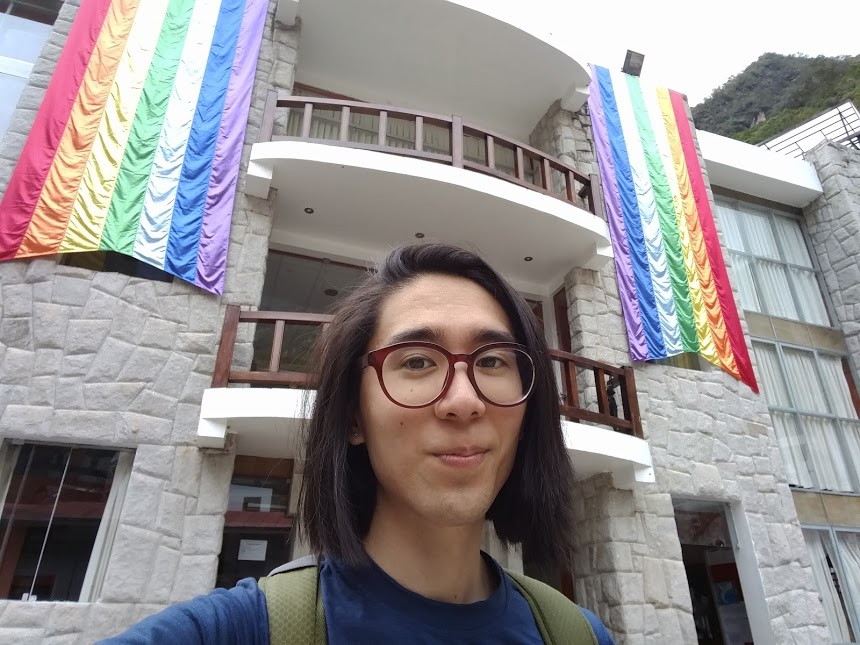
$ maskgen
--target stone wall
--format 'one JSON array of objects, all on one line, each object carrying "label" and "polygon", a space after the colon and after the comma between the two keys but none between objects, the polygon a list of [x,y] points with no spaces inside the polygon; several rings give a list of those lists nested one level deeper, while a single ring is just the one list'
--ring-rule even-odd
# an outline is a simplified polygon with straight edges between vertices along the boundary
[{"label": "stone wall", "polygon": [[[656,485],[638,485],[633,491],[617,490],[605,474],[577,484],[577,548],[573,564],[578,601],[599,613],[620,644],[696,642],[691,604],[672,505],[672,497],[726,502],[741,510],[750,531],[774,643],[827,643],[823,614],[764,398],[719,370],[696,371],[654,364],[634,364],[644,436],[649,442],[655,469]],[[573,352],[613,364],[631,364],[613,263],[598,272],[575,268],[566,278]],[[532,144],[559,157],[585,174],[597,171],[587,107],[572,115],[553,105],[532,134]],[[741,311],[741,321],[746,335],[746,324]],[[749,605],[753,590],[746,590]]]},{"label": "stone wall", "polygon": [[[193,448],[203,390],[210,386],[226,303],[255,308],[261,298],[274,202],[237,193],[234,208],[224,297],[217,297],[179,280],[166,283],[60,265],[57,257],[0,263],[0,438],[137,449],[121,518],[99,602],[76,604],[3,602],[0,606],[0,642],[39,642],[51,634],[53,642],[88,642],[116,631],[163,605],[210,590],[214,584],[232,466],[230,450],[217,455]],[[4,192],[81,1],[67,0],[22,96],[0,148],[0,195]],[[275,0],[271,0],[257,69],[239,179],[241,188],[252,143],[257,139],[266,92],[272,88],[291,92],[297,55],[298,29],[274,28]],[[241,329],[233,364],[250,365],[252,329]]]},{"label": "stone wall", "polygon": [[837,319],[835,323],[841,326],[855,371],[860,367],[860,151],[826,141],[805,155],[806,160],[811,162],[818,171],[824,193],[804,209],[804,216],[814,253],[818,260]]}]

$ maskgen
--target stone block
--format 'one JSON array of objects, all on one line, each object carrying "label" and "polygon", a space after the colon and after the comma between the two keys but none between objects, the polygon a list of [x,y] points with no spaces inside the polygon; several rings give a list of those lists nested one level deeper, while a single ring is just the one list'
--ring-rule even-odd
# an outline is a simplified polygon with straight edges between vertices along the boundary
[{"label": "stone block", "polygon": [[77,410],[83,410],[84,405],[82,384],[79,377],[65,377],[56,379],[54,399],[54,405],[56,409]]},{"label": "stone block", "polygon": [[179,403],[177,407],[176,415],[173,421],[171,436],[171,443],[178,445],[192,445],[196,443],[198,425],[200,417],[200,406],[195,404]]},{"label": "stone block", "polygon": [[46,627],[46,633],[49,635],[74,635],[84,630],[88,617],[91,605],[87,603],[65,602],[61,602],[53,604],[53,610]]},{"label": "stone block", "polygon": [[137,347],[133,352],[117,378],[121,381],[131,381],[151,383],[155,381],[166,363],[170,355],[170,351],[166,350],[143,347]]},{"label": "stone block", "polygon": [[52,302],[56,304],[80,306],[85,306],[91,286],[91,280],[81,277],[74,277],[66,275],[55,275],[52,296]]},{"label": "stone block", "polygon": [[603,590],[606,598],[610,606],[638,604],[644,604],[644,597],[643,578],[641,574],[637,573],[612,573],[603,577]]},{"label": "stone block", "polygon": [[81,315],[85,319],[103,320],[108,321],[113,319],[120,302],[114,295],[100,291],[97,287],[90,290],[88,298]]},{"label": "stone block", "polygon": [[142,390],[144,385],[140,383],[84,383],[83,388],[85,407],[90,410],[119,411],[125,410]]},{"label": "stone block", "polygon": [[197,508],[197,513],[201,515],[210,514],[222,515],[226,511],[229,493],[229,487],[232,476],[234,455],[229,453],[222,454],[208,454],[203,457],[201,467],[200,487]]},{"label": "stone block", "polygon": [[171,593],[180,560],[180,553],[163,545],[158,548],[152,572],[144,598],[146,603],[166,603],[170,601]]},{"label": "stone block", "polygon": [[35,351],[35,356],[33,372],[33,376],[51,376],[55,375],[59,372],[63,353],[61,349],[39,349]]},{"label": "stone block", "polygon": [[130,343],[137,345],[139,343],[147,317],[150,314],[145,310],[127,303],[128,302],[121,302],[114,317],[110,332],[111,337]]},{"label": "stone block", "polygon": [[169,446],[149,445],[138,445],[134,459],[133,470],[145,474],[164,480],[165,482],[169,482],[172,471],[175,449]]},{"label": "stone block", "polygon": [[27,628],[38,627],[44,627],[47,623],[54,605],[48,603],[10,602],[0,616],[0,630],[12,627],[23,627]]},{"label": "stone block", "polygon": [[65,339],[64,350],[65,354],[84,354],[97,353],[104,343],[111,325],[111,320],[90,320],[79,319],[69,321]]},{"label": "stone block", "polygon": [[224,519],[223,515],[197,515],[185,517],[182,539],[182,553],[194,555],[218,554],[220,552],[223,532]]},{"label": "stone block", "polygon": [[122,512],[121,519],[123,524],[152,530],[156,525],[161,494],[166,485],[164,480],[133,470],[130,477]]},{"label": "stone block", "polygon": [[633,571],[633,567],[630,546],[627,544],[615,542],[596,544],[593,551],[594,559],[594,569],[599,572],[629,572]]},{"label": "stone block", "polygon": [[161,296],[158,300],[158,312],[160,318],[177,323],[181,325],[188,325],[190,309],[189,304],[190,300],[188,295],[171,295],[169,296]]},{"label": "stone block", "polygon": [[0,431],[8,432],[14,436],[41,436],[53,415],[53,410],[47,407],[12,404],[7,404],[0,417]]},{"label": "stone block", "polygon": [[26,267],[25,281],[30,284],[40,282],[48,281],[52,280],[57,265],[55,260],[40,258],[35,258],[27,262]]},{"label": "stone block", "polygon": [[188,376],[180,396],[180,402],[186,403],[190,403],[198,405],[201,403],[203,391],[211,386],[212,378],[212,374],[202,374],[196,371],[192,371]]},{"label": "stone block", "polygon": [[32,315],[32,286],[28,284],[6,284],[2,286],[2,308],[3,318],[28,317]]},{"label": "stone block", "polygon": [[14,347],[7,347],[3,355],[2,370],[0,373],[0,383],[16,385],[28,385],[35,366],[35,352],[25,349],[21,349]]},{"label": "stone block", "polygon": [[177,401],[172,397],[157,393],[147,389],[142,390],[128,408],[129,412],[161,419],[169,420],[170,422],[167,426],[167,437],[169,437],[172,420],[176,411]]},{"label": "stone block", "polygon": [[85,377],[87,382],[115,382],[135,349],[134,345],[115,338],[108,337],[103,344],[92,363]]},{"label": "stone block", "polygon": [[156,525],[158,530],[163,534],[174,537],[181,538],[183,534],[184,527],[186,499],[190,499],[194,502],[193,498],[187,498],[183,495],[167,492],[162,492],[157,521]]},{"label": "stone block", "polygon": [[161,445],[168,444],[171,438],[172,420],[129,412],[124,412],[121,416],[121,422],[116,431],[116,441],[124,445],[135,444],[150,444]]},{"label": "stone block", "polygon": [[[101,597],[102,603],[95,606],[101,606],[105,603],[141,602],[143,598],[155,562],[155,558],[159,544],[159,534],[153,531],[130,526],[123,523],[118,529],[112,550]],[[93,616],[91,616],[88,627],[92,628]],[[129,505],[127,500],[125,507]]]},{"label": "stone block", "polygon": [[0,629],[0,642],[18,645],[41,645],[44,637],[44,629],[39,627],[26,628],[22,627],[18,628],[4,628]]},{"label": "stone block", "polygon": [[94,361],[96,354],[88,354],[68,355],[63,357],[60,367],[60,375],[66,377],[82,377],[88,372]]},{"label": "stone block", "polygon": [[189,357],[176,353],[172,353],[160,373],[152,388],[155,392],[177,398],[181,395],[190,374],[194,361]]},{"label": "stone block", "polygon": [[140,342],[141,346],[163,349],[170,349],[175,345],[177,334],[178,324],[174,322],[150,316],[146,321],[144,325]]},{"label": "stone block", "polygon": [[171,594],[171,602],[180,602],[191,598],[199,594],[209,592],[213,587],[216,578],[218,555],[183,555],[180,560]]},{"label": "stone block", "polygon": [[92,284],[93,288],[111,296],[118,297],[123,291],[128,283],[130,276],[121,273],[105,272],[97,272],[92,279]]},{"label": "stone block", "polygon": [[[93,604],[91,609],[86,631],[82,639],[82,643],[92,643],[121,633],[131,625],[134,605],[128,604],[119,604],[108,601]],[[103,593],[102,600],[107,600]]]},{"label": "stone block", "polygon": [[643,582],[645,597],[645,602],[656,607],[665,607],[669,606],[669,597],[664,572],[662,565],[662,560],[656,558],[646,557],[643,560]]},{"label": "stone block", "polygon": [[41,640],[42,645],[75,645],[79,642],[80,634],[76,632],[66,633],[51,635],[44,637],[42,641]]},{"label": "stone block", "polygon": [[52,407],[54,405],[56,377],[50,376],[41,376],[32,378],[30,385],[29,405]]},{"label": "stone block", "polygon": [[119,414],[115,412],[95,411],[58,410],[54,410],[53,427],[55,433],[84,442],[108,444],[112,442],[115,429],[119,419]]},{"label": "stone block", "polygon": [[33,339],[35,348],[49,348],[64,349],[64,345],[69,316],[69,307],[63,305],[37,302],[33,304]]},{"label": "stone block", "polygon": [[169,490],[182,495],[197,498],[200,486],[202,454],[199,449],[193,446],[177,446],[175,454],[173,468]]},{"label": "stone block", "polygon": [[176,351],[203,354],[214,354],[217,337],[216,333],[194,333],[184,332],[177,335]]}]

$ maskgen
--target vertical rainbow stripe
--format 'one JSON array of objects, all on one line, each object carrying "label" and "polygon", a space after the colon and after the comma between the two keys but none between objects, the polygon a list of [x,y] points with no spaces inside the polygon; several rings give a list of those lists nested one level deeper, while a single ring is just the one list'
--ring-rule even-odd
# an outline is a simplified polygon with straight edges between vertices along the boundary
[{"label": "vertical rainbow stripe", "polygon": [[0,207],[0,260],[87,251],[112,251],[129,255],[219,295],[223,292],[232,211],[256,65],[268,6],[267,0],[84,0],[81,6]]},{"label": "vertical rainbow stripe", "polygon": [[633,360],[652,360],[694,351],[758,391],[728,276],[683,96],[667,89],[643,90],[637,78],[592,65],[589,107],[630,350]]}]

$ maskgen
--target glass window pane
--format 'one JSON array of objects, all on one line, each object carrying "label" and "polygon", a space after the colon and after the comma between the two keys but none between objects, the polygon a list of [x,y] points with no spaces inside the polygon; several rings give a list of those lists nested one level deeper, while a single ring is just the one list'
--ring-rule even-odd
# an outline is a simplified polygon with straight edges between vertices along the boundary
[{"label": "glass window pane", "polygon": [[833,408],[832,413],[844,418],[857,419],[856,411],[853,403],[843,367],[843,361],[841,357],[825,354],[819,354],[819,363],[821,378]]},{"label": "glass window pane", "polygon": [[775,430],[775,434],[783,464],[786,470],[787,481],[791,485],[806,488],[813,488],[813,482],[810,467],[804,454],[805,438],[798,428],[794,414],[772,411],[771,414]]},{"label": "glass window pane", "polygon": [[717,200],[716,205],[721,227],[727,248],[738,251],[745,251],[743,240],[739,227],[738,218],[743,216],[729,203]]},{"label": "glass window pane", "polygon": [[836,420],[827,418],[798,415],[797,420],[803,435],[811,461],[810,465],[817,479],[821,489],[845,492],[856,492],[849,473],[849,468],[838,435],[841,430]]},{"label": "glass window pane", "polygon": [[783,350],[785,375],[797,410],[826,414],[830,412],[821,382],[817,376],[815,356],[813,352],[794,348],[784,347]]},{"label": "glass window pane", "polygon": [[37,60],[42,49],[51,34],[52,26],[57,14],[56,10],[49,16],[50,22],[46,23],[36,21],[13,15],[0,15],[0,56],[4,56],[33,63]]},{"label": "glass window pane", "polygon": [[[846,593],[846,604],[853,604],[853,616],[856,620],[860,615],[860,532],[836,531],[836,541],[844,577],[843,581]],[[854,624],[854,629],[856,634],[859,626]]]},{"label": "glass window pane", "polygon": [[791,218],[775,215],[774,221],[778,238],[784,254],[784,260],[790,263],[812,268],[812,262],[801,229],[801,225],[799,221]]},{"label": "glass window pane", "polygon": [[755,268],[759,286],[761,290],[760,295],[764,305],[764,312],[771,315],[795,320],[799,319],[789,284],[786,266],[765,260],[755,260]]},{"label": "glass window pane", "polygon": [[758,296],[753,279],[751,265],[754,260],[742,255],[730,253],[732,264],[733,276],[740,294],[742,308],[749,311],[762,312],[762,308]]},{"label": "glass window pane", "polygon": [[808,323],[825,326],[830,326],[830,322],[816,275],[813,271],[788,267],[797,300],[800,306],[803,320]]},{"label": "glass window pane", "polygon": [[118,455],[116,451],[27,444],[21,448],[17,459],[0,520],[2,543],[0,578],[0,597],[16,599],[77,601],[79,596],[112,483]]},{"label": "glass window pane", "polygon": [[832,543],[829,532],[812,529],[803,529],[804,538],[810,557],[812,569],[818,590],[825,612],[826,622],[830,632],[832,643],[844,643],[854,641],[854,633],[849,622],[847,610],[848,604],[844,595],[844,585],[837,574],[835,550]]},{"label": "glass window pane", "polygon": [[769,406],[790,408],[791,404],[776,346],[753,341],[753,346],[757,367],[763,386],[764,393]]},{"label": "glass window pane", "polygon": [[780,259],[776,241],[768,214],[744,205],[742,209],[743,224],[746,230],[746,241],[749,246],[748,250],[756,255],[776,260]]},{"label": "glass window pane", "polygon": [[839,421],[840,430],[844,445],[848,464],[852,469],[857,480],[860,481],[860,423],[848,421]]}]

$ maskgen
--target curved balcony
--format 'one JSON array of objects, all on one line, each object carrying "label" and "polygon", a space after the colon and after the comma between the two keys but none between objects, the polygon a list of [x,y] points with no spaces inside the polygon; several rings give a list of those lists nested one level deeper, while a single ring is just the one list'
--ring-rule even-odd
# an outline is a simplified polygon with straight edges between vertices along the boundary
[{"label": "curved balcony", "polygon": [[[239,306],[229,305],[227,309],[211,388],[204,391],[197,436],[198,446],[209,448],[224,448],[228,432],[236,435],[238,454],[288,458],[300,457],[300,429],[313,401],[315,376],[302,370],[291,349],[291,343],[302,336],[293,333],[299,329],[324,326],[332,316],[300,313],[240,311]],[[616,486],[630,488],[637,482],[655,482],[649,446],[643,438],[633,369],[629,367],[618,367],[552,349],[550,355],[560,372],[562,428],[566,446],[578,478],[583,479],[602,472],[611,472]],[[232,365],[240,327],[256,324],[258,333],[268,325],[272,343],[258,343],[256,359],[250,370],[236,370]],[[255,387],[229,387],[243,384]]]},{"label": "curved balcony", "polygon": [[571,51],[569,44],[551,35],[557,29],[552,12],[535,10],[526,4],[500,2],[493,0],[356,0],[279,0],[277,17],[283,24],[292,24],[298,16],[301,24],[296,81],[346,96],[435,112],[455,112],[469,119],[479,119],[490,128],[525,140],[549,107],[560,98],[565,108],[575,111],[586,101],[590,78],[585,61]]},{"label": "curved balcony", "polygon": [[266,102],[259,142],[253,146],[245,187],[246,193],[265,198],[272,187],[279,189],[272,241],[285,246],[362,259],[378,258],[389,247],[415,238],[416,234],[474,245],[523,290],[543,294],[575,266],[599,270],[613,254],[595,176],[587,177],[563,162],[525,144],[482,128],[456,115],[449,116],[350,101],[305,97],[279,98],[271,91]]}]

